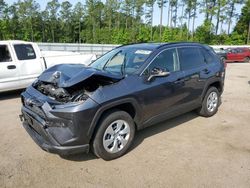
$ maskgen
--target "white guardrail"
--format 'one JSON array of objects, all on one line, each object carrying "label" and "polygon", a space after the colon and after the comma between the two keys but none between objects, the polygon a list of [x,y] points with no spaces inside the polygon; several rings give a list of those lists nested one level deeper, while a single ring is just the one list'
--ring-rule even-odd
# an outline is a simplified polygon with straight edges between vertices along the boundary
[{"label": "white guardrail", "polygon": [[249,48],[250,48],[250,45],[210,45],[212,48],[217,49],[224,48],[222,49],[233,48],[246,48],[244,47]]},{"label": "white guardrail", "polygon": [[[100,56],[116,47],[120,46],[119,45],[109,44],[87,44],[69,43],[37,43],[39,47],[42,51],[65,51],[78,52],[86,54],[95,54],[96,56]],[[250,45],[211,45],[214,49],[218,49],[223,48],[223,49],[228,48],[247,47],[250,48]]]},{"label": "white guardrail", "polygon": [[39,47],[42,51],[65,51],[78,52],[86,54],[95,54],[96,56],[100,56],[116,47],[120,46],[119,45],[103,44],[87,44],[69,43],[37,43]]}]

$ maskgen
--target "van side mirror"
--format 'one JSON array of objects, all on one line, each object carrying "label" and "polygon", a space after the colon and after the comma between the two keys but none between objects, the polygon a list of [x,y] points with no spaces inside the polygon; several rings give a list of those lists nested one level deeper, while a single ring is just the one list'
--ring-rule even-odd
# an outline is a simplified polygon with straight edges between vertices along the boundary
[{"label": "van side mirror", "polygon": [[147,79],[148,83],[149,82],[155,77],[165,77],[169,75],[171,73],[168,71],[160,68],[156,68],[156,67],[152,69]]}]

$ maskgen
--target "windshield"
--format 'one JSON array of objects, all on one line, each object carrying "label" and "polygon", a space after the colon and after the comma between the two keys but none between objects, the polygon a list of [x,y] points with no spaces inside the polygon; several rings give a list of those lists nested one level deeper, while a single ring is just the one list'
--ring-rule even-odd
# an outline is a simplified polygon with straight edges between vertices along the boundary
[{"label": "windshield", "polygon": [[121,75],[127,74],[131,74],[138,70],[142,65],[145,61],[147,57],[151,54],[151,52],[153,51],[149,50],[127,47],[122,47],[113,50],[107,53],[92,63],[90,66],[97,69],[113,73],[114,74],[123,74]]}]

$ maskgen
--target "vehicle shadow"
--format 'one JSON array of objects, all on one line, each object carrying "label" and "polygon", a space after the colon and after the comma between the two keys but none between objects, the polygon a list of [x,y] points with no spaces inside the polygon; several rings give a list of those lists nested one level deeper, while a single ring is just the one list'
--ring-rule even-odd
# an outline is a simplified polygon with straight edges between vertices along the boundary
[{"label": "vehicle shadow", "polygon": [[144,139],[158,134],[168,130],[182,124],[198,117],[199,117],[195,111],[191,111],[191,112],[186,113],[168,120],[162,122],[151,126],[137,132],[132,146],[131,147],[129,151],[133,150],[134,149],[142,143]]},{"label": "vehicle shadow", "polygon": [[[137,132],[136,133],[133,143],[128,152],[132,151],[133,150],[143,142],[145,138],[148,138],[152,136],[156,135],[163,132],[189,121],[198,117],[200,117],[193,111],[192,111],[171,119],[162,122],[146,128]],[[80,161],[87,161],[97,159],[97,158],[95,155],[90,152],[91,153],[85,154],[83,153],[79,154],[64,156],[59,156],[62,158],[66,160],[82,162]]]},{"label": "vehicle shadow", "polygon": [[87,153],[83,153],[68,155],[60,155],[61,158],[66,160],[73,161],[77,162],[88,161],[96,159],[99,159],[91,152]]},{"label": "vehicle shadow", "polygon": [[19,98],[21,93],[23,92],[23,89],[19,90],[9,91],[1,93],[0,94],[0,102],[2,100],[6,100],[10,99]]}]

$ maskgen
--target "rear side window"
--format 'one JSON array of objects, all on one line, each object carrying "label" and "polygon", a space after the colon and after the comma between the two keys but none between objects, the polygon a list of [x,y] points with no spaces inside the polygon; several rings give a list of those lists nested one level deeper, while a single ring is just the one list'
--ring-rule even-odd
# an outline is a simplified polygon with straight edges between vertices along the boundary
[{"label": "rear side window", "polygon": [[205,65],[204,57],[201,53],[200,49],[196,47],[183,47],[178,49],[179,58],[182,70],[187,70],[199,67]]},{"label": "rear side window", "polygon": [[18,60],[26,60],[35,59],[36,57],[35,51],[34,50],[31,44],[16,44],[14,45],[14,49],[15,49]]}]

